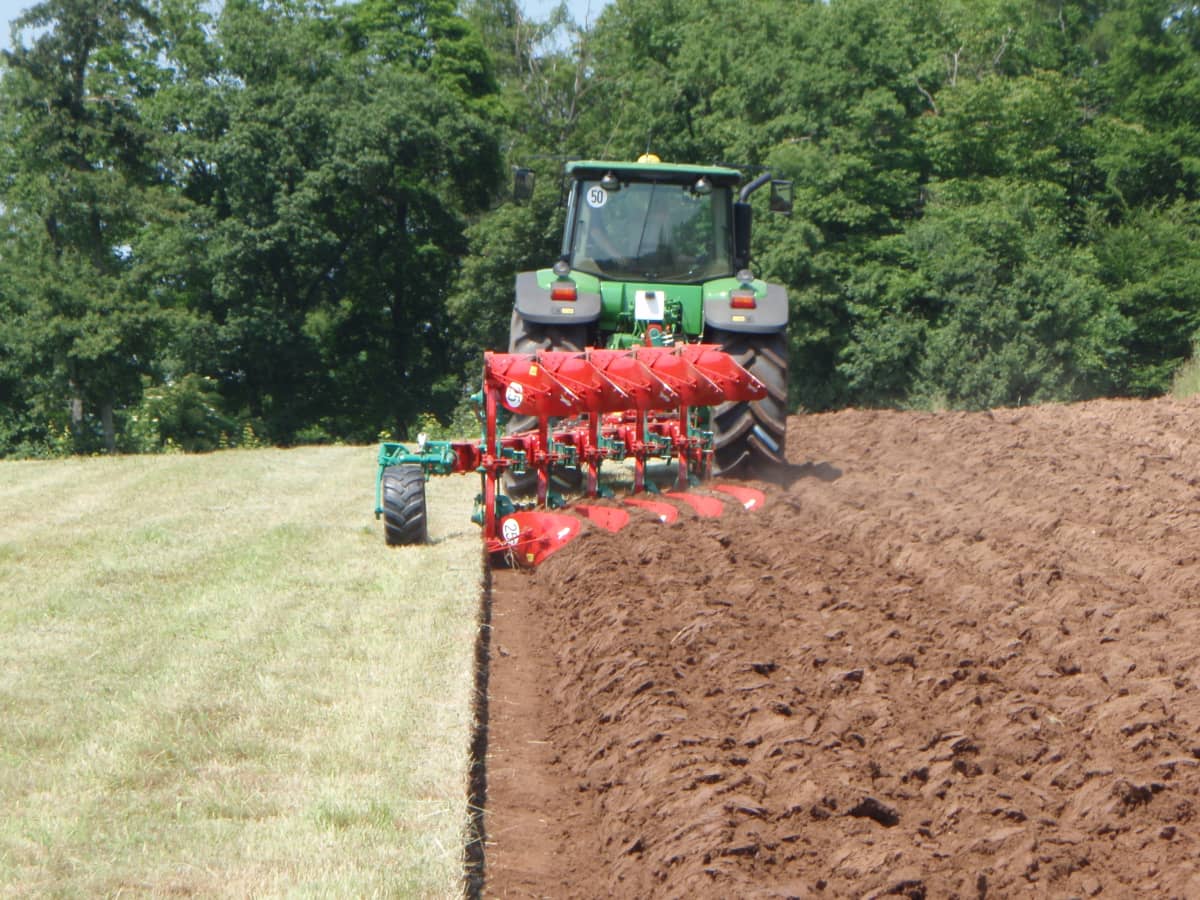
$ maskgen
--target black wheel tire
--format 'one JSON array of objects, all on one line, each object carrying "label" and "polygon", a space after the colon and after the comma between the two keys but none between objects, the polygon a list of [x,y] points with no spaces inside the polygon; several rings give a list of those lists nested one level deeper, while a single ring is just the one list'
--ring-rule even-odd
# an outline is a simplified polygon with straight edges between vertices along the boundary
[{"label": "black wheel tire", "polygon": [[[560,326],[528,322],[514,309],[510,326],[509,353],[533,353],[539,350],[580,351],[587,346],[588,329],[586,325]],[[513,496],[531,496],[537,492],[537,473],[532,471],[519,475],[506,472],[503,479],[505,492]],[[569,492],[580,490],[583,482],[583,473],[577,468],[555,468],[551,474],[551,489]],[[537,428],[537,417],[514,415],[508,421],[505,431],[509,435]],[[551,429],[556,420],[551,419]]]},{"label": "black wheel tire", "polygon": [[386,544],[390,546],[410,545],[426,543],[428,539],[426,511],[425,477],[420,465],[406,464],[385,468],[382,478],[382,502],[384,511]]},{"label": "black wheel tire", "polygon": [[714,475],[748,475],[758,463],[777,464],[785,462],[788,403],[788,350],[786,333],[752,334],[710,328],[705,342],[718,344],[742,366],[766,385],[768,394],[763,400],[748,402],[726,402],[715,407],[712,418],[714,437]]}]

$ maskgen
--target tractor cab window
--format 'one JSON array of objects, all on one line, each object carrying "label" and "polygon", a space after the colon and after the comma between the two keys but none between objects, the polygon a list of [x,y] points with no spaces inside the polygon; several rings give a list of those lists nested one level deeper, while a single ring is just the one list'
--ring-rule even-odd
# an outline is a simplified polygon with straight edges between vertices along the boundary
[{"label": "tractor cab window", "polygon": [[629,183],[616,190],[607,190],[597,181],[581,181],[575,198],[571,260],[574,268],[610,279],[655,282],[696,283],[732,273],[729,188],[715,186],[708,195],[694,192],[690,185],[659,183]]}]

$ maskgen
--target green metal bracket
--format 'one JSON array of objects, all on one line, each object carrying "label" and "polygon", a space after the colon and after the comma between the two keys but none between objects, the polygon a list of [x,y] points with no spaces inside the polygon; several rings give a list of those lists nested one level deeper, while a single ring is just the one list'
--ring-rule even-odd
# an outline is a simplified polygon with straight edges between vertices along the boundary
[{"label": "green metal bracket", "polygon": [[667,459],[671,458],[673,447],[672,441],[668,438],[661,438],[655,435],[648,434],[645,441],[650,454],[661,458]]},{"label": "green metal bracket", "polygon": [[398,442],[385,442],[380,445],[378,460],[381,470],[394,465],[419,464],[427,478],[431,474],[445,475],[453,473],[456,457],[450,441],[427,441],[415,452]]},{"label": "green metal bracket", "polygon": [[[495,498],[495,512],[497,521],[517,511],[517,507],[507,495],[497,494]],[[483,526],[485,521],[485,507],[483,494],[476,494],[474,502],[474,509],[470,520],[477,525]]]}]

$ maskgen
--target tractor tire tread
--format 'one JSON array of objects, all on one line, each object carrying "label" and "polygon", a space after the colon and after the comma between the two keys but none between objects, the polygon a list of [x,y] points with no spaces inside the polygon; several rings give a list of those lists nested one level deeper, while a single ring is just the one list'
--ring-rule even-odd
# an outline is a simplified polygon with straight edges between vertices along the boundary
[{"label": "tractor tire tread", "polygon": [[710,329],[705,342],[718,344],[744,368],[760,380],[767,387],[767,397],[756,401],[723,403],[714,408],[712,422],[714,437],[714,475],[747,475],[757,462],[777,463],[784,460],[786,451],[787,399],[787,342],[785,333],[753,334]]},{"label": "tractor tire tread", "polygon": [[424,472],[419,464],[404,464],[385,468],[382,478],[382,501],[385,523],[385,540],[388,546],[401,546],[427,543],[428,539]]}]

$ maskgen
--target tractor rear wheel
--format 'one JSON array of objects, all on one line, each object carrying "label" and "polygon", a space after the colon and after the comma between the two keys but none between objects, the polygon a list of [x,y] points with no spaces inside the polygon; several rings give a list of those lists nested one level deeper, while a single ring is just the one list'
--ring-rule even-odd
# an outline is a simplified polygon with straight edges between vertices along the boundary
[{"label": "tractor rear wheel", "polygon": [[[514,309],[510,326],[509,353],[533,353],[539,350],[580,351],[586,347],[588,330],[586,325],[561,326],[529,322]],[[520,475],[508,472],[504,473],[504,485],[506,493],[515,496],[530,496],[537,491],[537,474],[532,470]],[[582,486],[583,473],[577,468],[557,468],[551,472],[551,487],[559,490],[576,491]],[[508,421],[505,431],[509,435],[537,428],[537,417],[514,415]],[[551,429],[556,420],[551,419]]]},{"label": "tractor rear wheel", "polygon": [[760,401],[722,403],[713,409],[712,424],[714,435],[714,475],[746,474],[758,462],[781,463],[785,461],[788,388],[788,352],[786,332],[755,334],[709,329],[704,340],[709,343],[718,344],[743,367],[766,385],[768,395]]},{"label": "tractor rear wheel", "polygon": [[385,468],[382,477],[382,502],[385,520],[385,541],[390,546],[407,545],[427,543],[428,538],[426,512],[425,477],[420,464],[403,464]]}]

